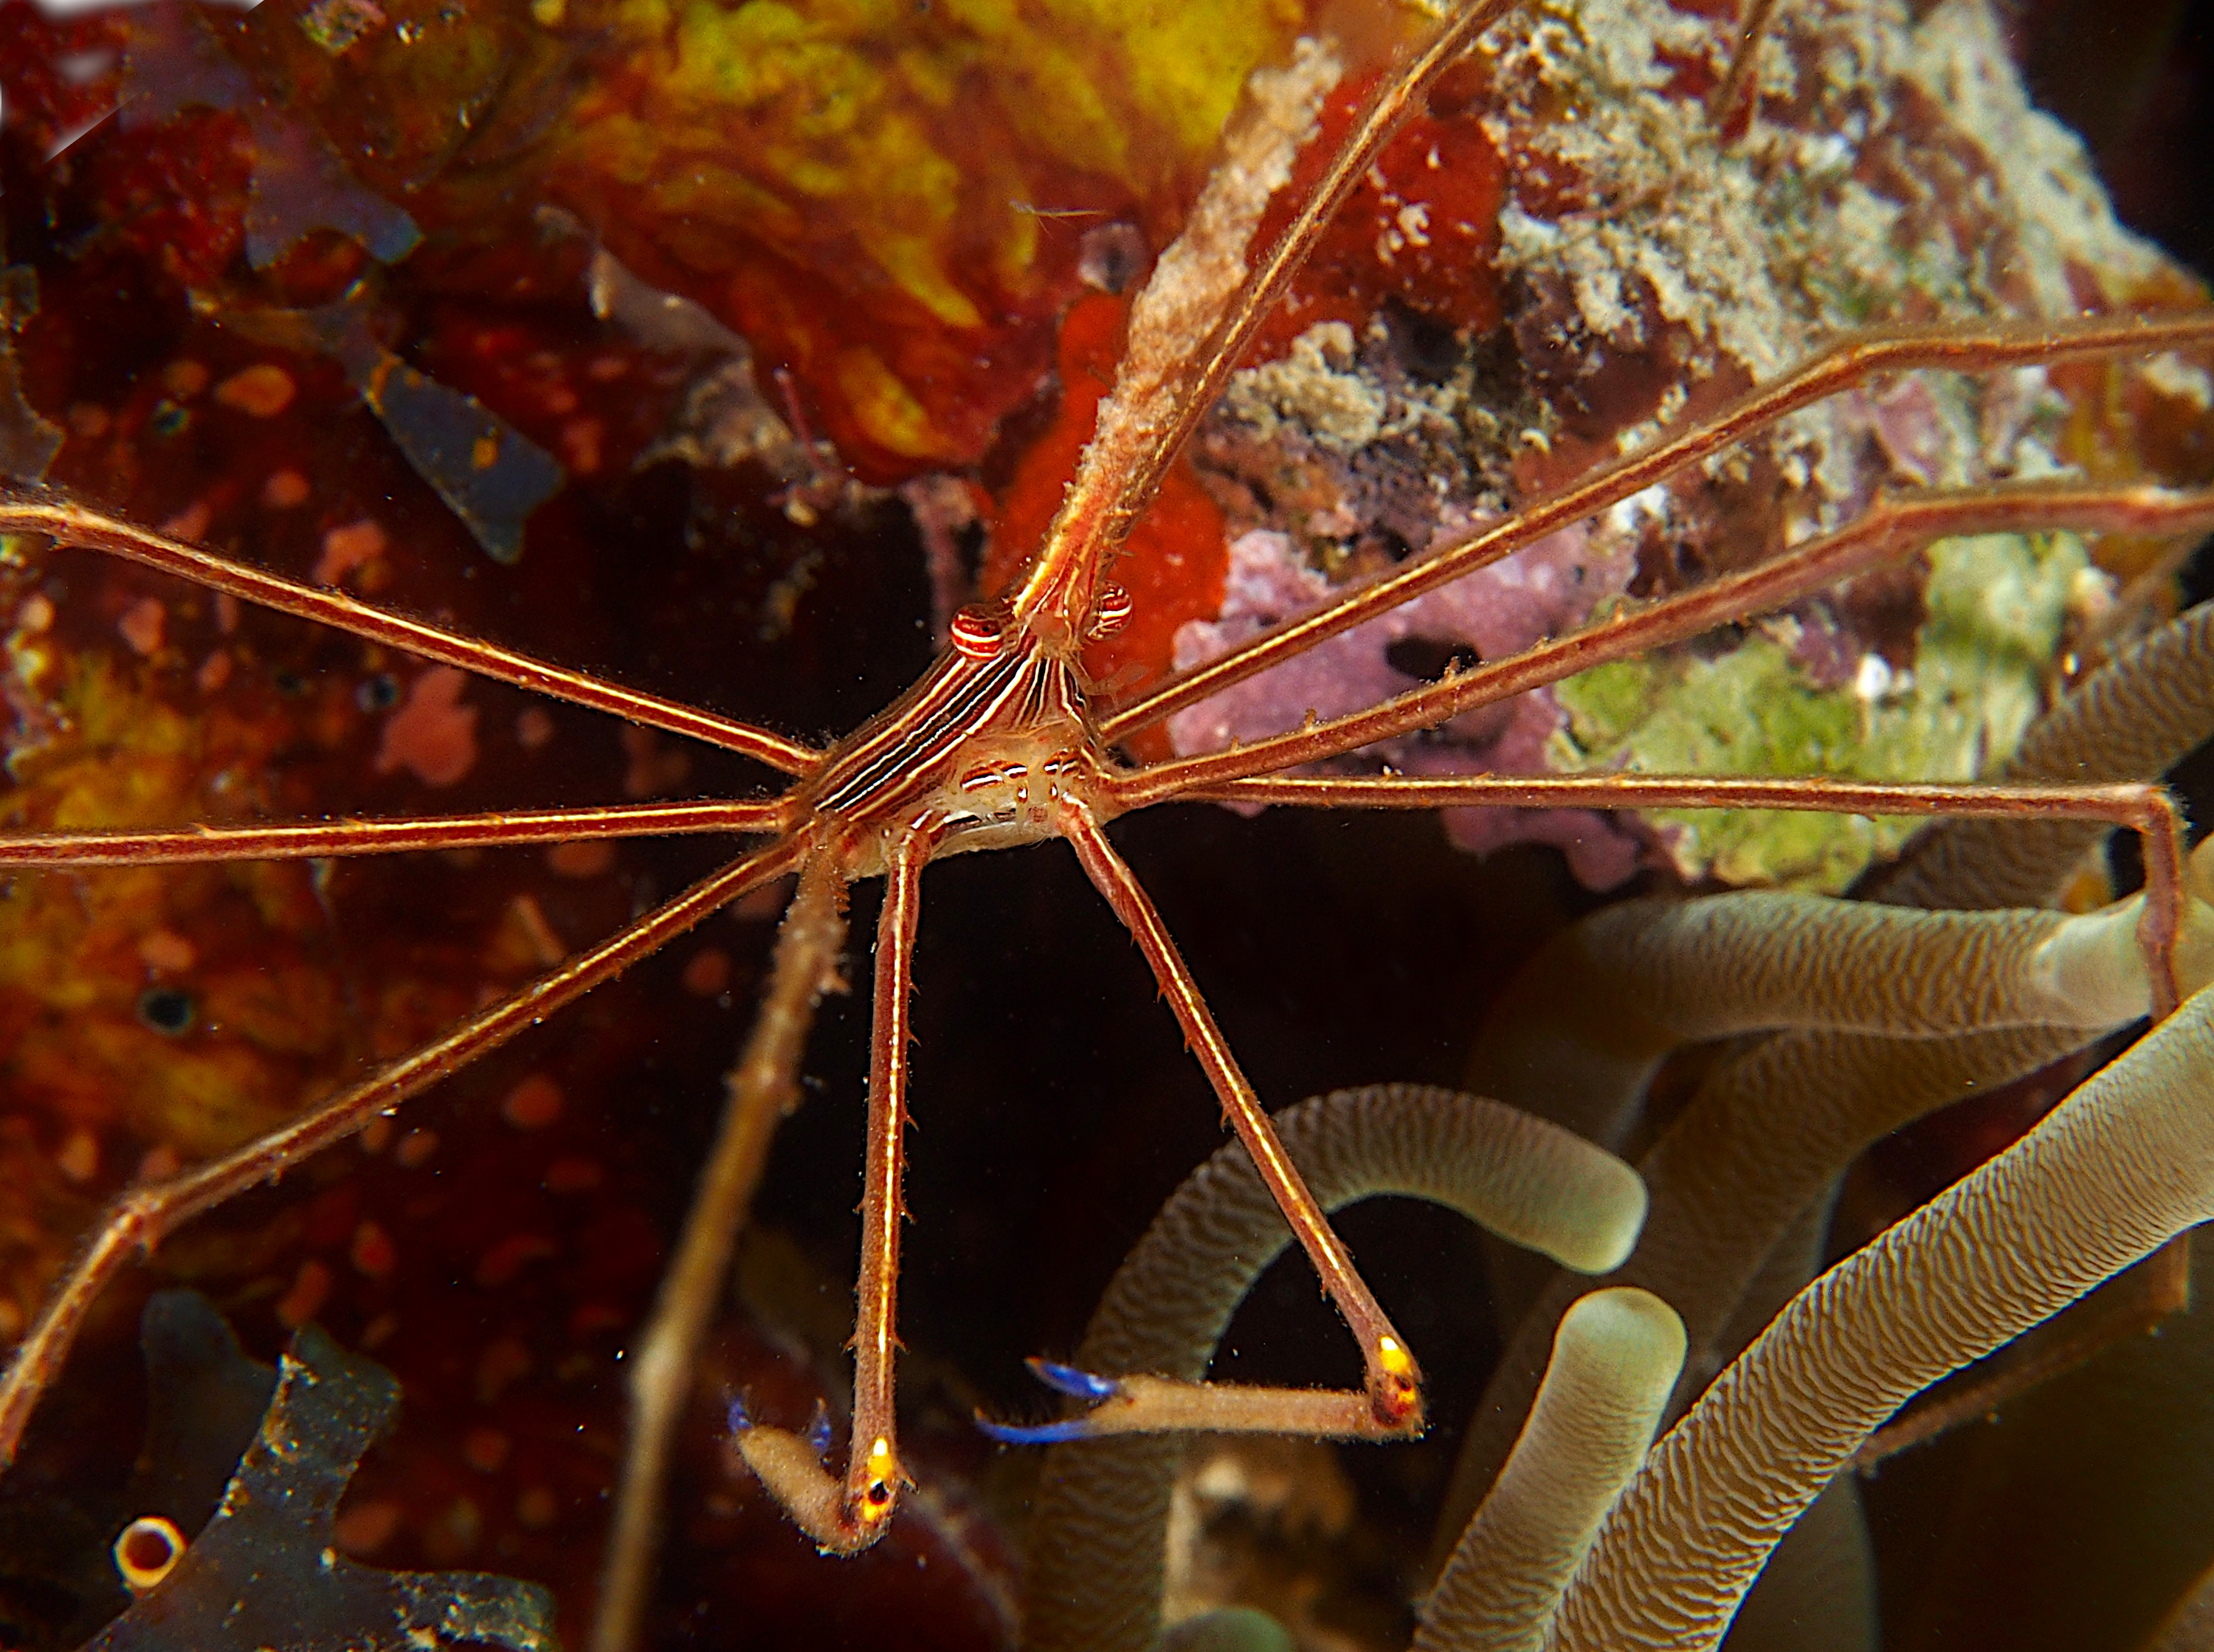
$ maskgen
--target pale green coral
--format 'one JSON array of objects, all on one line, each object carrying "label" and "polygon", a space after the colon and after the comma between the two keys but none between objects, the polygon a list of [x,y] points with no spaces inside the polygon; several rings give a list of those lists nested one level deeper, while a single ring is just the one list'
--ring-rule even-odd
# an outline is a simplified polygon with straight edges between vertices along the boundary
[{"label": "pale green coral", "polygon": [[[1602,665],[1557,686],[1570,728],[1553,743],[1554,766],[1565,771],[1619,767],[1655,773],[1833,776],[1884,780],[1972,779],[2009,755],[2040,706],[2077,576],[2089,565],[2083,543],[2073,535],[1987,536],[1943,541],[1931,548],[1926,612],[1912,671],[1873,693],[1865,683],[1826,692],[1807,680],[1775,631],[1758,632],[1718,659],[1679,655]],[[1915,820],[1771,812],[1655,811],[1648,818],[1671,829],[1671,851],[1682,876],[1838,892],[1873,860],[1895,850],[1919,825]]]}]

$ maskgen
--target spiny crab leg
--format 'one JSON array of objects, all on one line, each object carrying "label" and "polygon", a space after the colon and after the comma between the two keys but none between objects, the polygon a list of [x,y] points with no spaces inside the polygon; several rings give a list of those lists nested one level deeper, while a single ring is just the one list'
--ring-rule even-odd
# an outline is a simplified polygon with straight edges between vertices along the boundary
[{"label": "spiny crab leg", "polygon": [[1187,1382],[1155,1375],[1103,1376],[1034,1357],[1028,1363],[1035,1376],[1058,1393],[1092,1402],[1092,1409],[1073,1417],[1038,1425],[1008,1424],[979,1415],[976,1423],[988,1437],[1005,1444],[1038,1445],[1144,1433],[1267,1433],[1318,1439],[1373,1439],[1379,1436],[1372,1400],[1365,1392]]},{"label": "spiny crab leg", "polygon": [[1833,777],[1777,777],[1667,776],[1609,772],[1587,776],[1338,777],[1252,778],[1198,789],[1187,796],[1212,801],[1331,808],[1427,808],[1456,807],[1771,809],[1876,815],[2093,820],[2137,832],[2142,847],[2146,899],[2138,935],[2153,986],[2153,1015],[2164,1017],[2181,1002],[2174,950],[2180,933],[2186,858],[2181,812],[2164,787],[2138,783],[2076,786],[2027,783],[1884,782]]},{"label": "spiny crab leg", "polygon": [[1791,413],[1881,373],[1940,369],[1979,372],[2092,357],[2214,344],[2214,314],[2202,310],[2178,314],[2116,317],[1973,329],[1885,330],[1846,339],[1722,410],[1635,454],[1602,466],[1558,494],[1532,504],[1464,540],[1431,552],[1375,582],[1350,591],[1331,605],[1275,628],[1112,711],[1102,721],[1101,737],[1112,743],[1404,602],[1605,510]]},{"label": "spiny crab leg", "polygon": [[[1197,984],[1135,875],[1110,845],[1090,808],[1078,798],[1063,799],[1059,827],[1091,879],[1137,942],[1237,1135],[1358,1343],[1365,1365],[1365,1395],[1342,1397],[1357,1403],[1335,1411],[1326,1432],[1365,1437],[1386,1437],[1418,1433],[1422,1425],[1419,1372],[1411,1354],[1374,1298],[1286,1149],[1205,1003]],[[1226,1387],[1219,1414],[1233,1415],[1241,1403],[1266,1407],[1270,1390],[1243,1403]],[[1164,1421],[1153,1427],[1238,1427],[1223,1420],[1201,1424]],[[1164,1387],[1188,1396],[1190,1385],[1167,1383]],[[1306,1403],[1328,1406],[1333,1397],[1312,1395]],[[1210,1415],[1218,1414],[1212,1399],[1204,1402]]]},{"label": "spiny crab leg", "polygon": [[918,924],[920,875],[939,838],[936,823],[927,820],[896,832],[885,851],[885,892],[876,944],[872,1034],[856,1326],[854,1396],[847,1464],[842,1484],[822,1469],[814,1444],[784,1429],[749,1425],[736,1433],[735,1446],[750,1468],[806,1533],[825,1551],[850,1554],[872,1545],[884,1532],[907,1478],[897,1454],[896,1411],[896,1314],[903,1203],[904,1144],[912,1034],[913,956]]},{"label": "spiny crab leg", "polygon": [[60,1370],[83,1319],[101,1291],[138,1254],[149,1253],[181,1224],[254,1185],[273,1180],[296,1162],[357,1132],[374,1119],[612,978],[733,900],[791,869],[804,853],[806,840],[793,837],[734,862],[607,939],[464,1021],[432,1041],[312,1106],[304,1115],[211,1162],[125,1191],[113,1201],[17,1348],[0,1384],[0,1469],[11,1463],[35,1403]]},{"label": "spiny crab leg", "polygon": [[1716,625],[1758,616],[1947,537],[1990,533],[2064,530],[2162,536],[2202,533],[2214,527],[2214,492],[2063,482],[1880,497],[1856,521],[1740,574],[1720,578],[1632,613],[1620,613],[1499,662],[1477,666],[1370,709],[1222,752],[1164,761],[1109,778],[1103,790],[1117,813],[1134,809],[1210,787],[1317,762],[1446,722],[1468,710],[1556,682],[1593,666],[1700,635]]},{"label": "spiny crab leg", "polygon": [[63,500],[0,493],[0,533],[40,533],[67,546],[99,551],[185,579],[206,588],[433,661],[743,754],[785,773],[804,775],[819,759],[815,750],[772,732],[595,677],[362,603],[341,591],[307,586],[271,573],[223,560],[199,547]]},{"label": "spiny crab leg", "polygon": [[700,1350],[719,1308],[732,1252],[765,1171],[777,1124],[798,1104],[800,1063],[817,1002],[837,984],[845,936],[844,889],[835,854],[817,853],[808,857],[780,931],[769,980],[743,1054],[729,1077],[723,1119],[651,1314],[633,1342],[628,1368],[629,1423],[590,1640],[591,1652],[625,1652],[638,1643],[651,1594],[667,1478],[676,1434],[694,1387]]},{"label": "spiny crab leg", "polygon": [[480,814],[385,819],[361,818],[259,826],[0,833],[0,867],[58,867],[296,859],[633,837],[708,833],[754,834],[781,832],[790,811],[782,799],[580,807]]},{"label": "spiny crab leg", "polygon": [[[1045,542],[1013,597],[1014,616],[1024,623],[1050,608],[1068,615],[1091,612],[1102,553],[1121,544],[1199,422],[1211,408],[1261,326],[1346,197],[1440,74],[1521,0],[1476,0],[1453,15],[1400,72],[1383,76],[1322,176],[1274,245],[1231,288],[1208,295],[1223,317],[1196,351],[1183,341],[1212,320],[1195,305],[1197,284],[1181,279],[1171,303],[1190,311],[1165,329],[1134,313],[1129,351],[1119,372],[1115,397],[1102,411],[1096,435]],[[1178,243],[1202,247],[1227,227],[1203,223],[1204,200]],[[1220,171],[1260,169],[1260,156],[1238,154],[1233,150]],[[1241,247],[1251,230],[1233,236]]]}]

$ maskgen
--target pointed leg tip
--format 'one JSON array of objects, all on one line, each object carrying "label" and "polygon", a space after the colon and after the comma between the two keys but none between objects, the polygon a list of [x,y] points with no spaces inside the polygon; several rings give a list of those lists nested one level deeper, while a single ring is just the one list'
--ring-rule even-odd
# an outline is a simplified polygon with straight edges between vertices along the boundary
[{"label": "pointed leg tip", "polygon": [[1078,1399],[1096,1402],[1110,1398],[1121,1390],[1119,1379],[1099,1376],[1073,1366],[1032,1356],[1026,1362],[1036,1379],[1057,1392]]},{"label": "pointed leg tip", "polygon": [[979,1412],[975,1418],[976,1427],[989,1438],[1000,1444],[1017,1445],[1053,1444],[1090,1437],[1094,1431],[1087,1419],[1080,1417],[1046,1424],[1020,1425],[998,1422]]}]

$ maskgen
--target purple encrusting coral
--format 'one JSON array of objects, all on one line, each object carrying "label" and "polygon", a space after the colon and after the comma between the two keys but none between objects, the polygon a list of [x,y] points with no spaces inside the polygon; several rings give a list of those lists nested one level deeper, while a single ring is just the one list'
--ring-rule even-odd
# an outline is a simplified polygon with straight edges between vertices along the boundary
[{"label": "purple encrusting coral", "polygon": [[[1394,645],[1415,640],[1441,658],[1500,659],[1587,618],[1597,602],[1623,592],[1636,566],[1623,547],[1594,555],[1581,527],[1566,530],[1342,635],[1175,716],[1170,736],[1180,752],[1214,750],[1288,731],[1310,715],[1324,719],[1354,712],[1418,686],[1422,680],[1393,665]],[[1189,623],[1177,631],[1174,664],[1180,670],[1202,664],[1274,624],[1318,607],[1331,595],[1328,581],[1307,566],[1285,533],[1257,528],[1232,544],[1221,619]],[[1458,717],[1438,730],[1376,747],[1366,772],[1381,765],[1410,774],[1544,772],[1546,744],[1566,726],[1566,716],[1549,690],[1538,690]],[[1593,888],[1612,887],[1636,869],[1642,840],[1604,816],[1587,813],[1462,809],[1448,812],[1447,827],[1456,844],[1478,854],[1520,839],[1555,843],[1568,854],[1578,877]]]}]

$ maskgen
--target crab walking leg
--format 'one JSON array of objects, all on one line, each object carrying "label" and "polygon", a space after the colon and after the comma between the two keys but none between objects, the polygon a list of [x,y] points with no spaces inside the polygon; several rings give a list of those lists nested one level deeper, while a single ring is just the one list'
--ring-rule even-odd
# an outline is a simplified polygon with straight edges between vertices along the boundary
[{"label": "crab walking leg", "polygon": [[[1380,1308],[1287,1151],[1249,1082],[1245,1079],[1157,911],[1129,869],[1115,853],[1086,803],[1072,799],[1063,802],[1060,827],[1087,874],[1136,941],[1184,1032],[1185,1037],[1267,1188],[1314,1265],[1327,1295],[1346,1320],[1361,1349],[1365,1366],[1367,1416],[1349,1417],[1361,1434],[1379,1436],[1415,1433],[1422,1426],[1420,1375],[1413,1356]],[[1223,1390],[1225,1403],[1234,1409],[1235,1389]],[[1187,1420],[1178,1426],[1223,1426]]]},{"label": "crab walking leg", "polygon": [[2205,1102],[2214,1069],[2214,991],[2202,991],[2074,1093],[2022,1139],[1802,1290],[1657,1446],[1611,1514],[1572,1583],[1548,1643],[1560,1652],[1614,1652],[1624,1646],[1703,1652],[1716,1646],[1772,1547],[1870,1434],[1919,1391],[2041,1321],[2187,1228],[2214,1217],[2214,1112]]},{"label": "crab walking leg", "polygon": [[[1480,1098],[1426,1087],[1385,1085],[1314,1098],[1286,1109],[1273,1119],[1327,1210],[1381,1195],[1424,1199],[1587,1274],[1618,1266],[1637,1240],[1646,1198],[1636,1174],[1611,1154],[1534,1118]],[[1048,1452],[1034,1497],[1022,1612],[1024,1652],[1145,1652],[1157,1643],[1172,1484],[1185,1442],[1174,1433],[1093,1438],[1110,1400],[1075,1417],[1037,1429],[989,1428],[997,1437],[1067,1442]],[[1197,1384],[1215,1356],[1232,1317],[1257,1280],[1294,1241],[1281,1212],[1241,1143],[1229,1142],[1182,1183],[1116,1271],[1085,1332],[1073,1367],[1108,1387],[1122,1374],[1152,1371]],[[1039,1365],[1040,1375],[1055,1381],[1067,1372]]]},{"label": "crab walking leg", "polygon": [[602,1585],[589,1645],[596,1652],[625,1652],[637,1643],[652,1587],[670,1444],[692,1387],[696,1359],[711,1323],[735,1244],[761,1182],[777,1124],[798,1104],[798,1068],[819,1000],[835,984],[846,928],[834,856],[818,853],[807,863],[780,932],[770,979],[743,1055],[727,1081],[727,1099],[719,1132],[651,1314],[628,1360],[629,1423]]},{"label": "crab walking leg", "polygon": [[886,887],[875,954],[874,1009],[856,1323],[854,1400],[847,1466],[842,1485],[820,1467],[813,1445],[784,1430],[765,1427],[745,1428],[735,1442],[744,1460],[800,1527],[826,1551],[851,1554],[873,1545],[887,1527],[905,1477],[897,1457],[896,1421],[896,1309],[903,1204],[904,1136],[910,1065],[912,973],[921,872],[935,845],[937,832],[927,823],[903,832],[886,852]]},{"label": "crab walking leg", "polygon": [[1611,507],[1788,415],[1881,373],[1935,369],[1984,373],[2083,358],[2214,345],[2214,315],[2202,310],[2183,314],[2121,317],[1968,330],[1940,327],[1870,333],[1841,341],[1769,385],[1758,387],[1705,421],[1685,428],[1637,453],[1600,467],[1559,494],[1532,504],[1456,545],[1438,548],[1372,584],[1353,589],[1329,607],[1291,620],[1117,708],[1102,722],[1102,737],[1111,744],[1350,628]]},{"label": "crab walking leg", "polygon": [[1830,777],[1768,778],[1609,773],[1604,776],[1348,777],[1252,778],[1196,789],[1186,795],[1214,801],[1325,807],[1424,808],[1453,807],[1749,808],[2001,820],[2081,820],[2134,830],[2142,845],[2146,896],[2137,935],[2152,985],[2152,1015],[2167,1015],[2183,996],[2176,957],[2185,908],[2184,832],[2180,811],[2164,787],[2138,782],[2090,785],[1874,782]]},{"label": "crab walking leg", "polygon": [[1708,98],[1706,107],[1709,124],[1719,131],[1727,129],[1743,101],[1762,42],[1776,9],[1776,0],[1751,0],[1738,27],[1739,38],[1722,80]]},{"label": "crab walking leg", "polygon": [[1110,777],[1101,788],[1112,809],[1121,813],[1221,784],[1318,762],[1439,724],[1466,711],[1551,684],[1599,664],[1693,637],[1717,625],[1747,619],[1914,552],[1936,539],[1975,533],[2067,529],[2179,537],[2214,529],[2214,491],[2063,484],[2037,484],[1881,497],[1854,523],[1790,549],[1763,564],[1531,648],[1508,659],[1460,673],[1372,708],[1227,751],[1165,761]]},{"label": "crab walking leg", "polygon": [[123,865],[313,858],[632,837],[707,833],[754,834],[781,832],[792,810],[781,798],[755,801],[577,807],[497,814],[410,818],[363,818],[249,826],[194,826],[169,829],[0,833],[0,866],[47,867]]},{"label": "crab walking leg", "polygon": [[357,1132],[375,1118],[487,1052],[650,954],[725,905],[789,869],[805,850],[805,841],[793,838],[732,863],[602,942],[470,1017],[437,1039],[311,1107],[307,1113],[222,1157],[163,1180],[131,1188],[116,1198],[21,1341],[0,1384],[0,1470],[11,1463],[33,1408],[63,1365],[83,1320],[102,1289],[138,1253],[148,1253],[184,1222],[258,1183],[272,1180],[297,1161]]},{"label": "crab walking leg", "polygon": [[1438,76],[1520,0],[1467,0],[1398,71],[1383,76],[1324,170],[1276,241],[1248,267],[1245,255],[1269,198],[1288,182],[1291,160],[1311,135],[1322,96],[1337,82],[1338,66],[1322,53],[1312,54],[1287,74],[1254,79],[1248,94],[1254,104],[1228,135],[1226,157],[1178,239],[1156,265],[1174,279],[1149,284],[1132,311],[1128,343],[1115,387],[1051,531],[1014,595],[1014,613],[1024,620],[1050,607],[1067,615],[1090,608],[1102,553],[1118,547],[1245,354],[1252,338],[1345,199]]},{"label": "crab walking leg", "polygon": [[459,668],[742,753],[783,772],[801,776],[814,767],[819,754],[813,749],[771,732],[363,604],[339,590],[315,588],[220,558],[196,546],[57,498],[0,494],[0,533],[39,533],[68,546],[104,552],[180,577],[212,590]]}]

